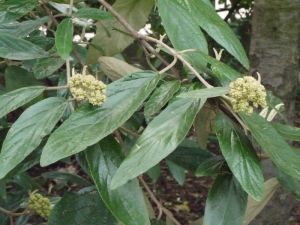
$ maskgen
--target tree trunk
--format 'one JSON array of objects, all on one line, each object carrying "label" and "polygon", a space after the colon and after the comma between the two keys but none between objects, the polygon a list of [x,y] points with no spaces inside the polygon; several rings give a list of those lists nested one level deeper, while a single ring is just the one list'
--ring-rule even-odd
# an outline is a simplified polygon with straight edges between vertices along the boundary
[{"label": "tree trunk", "polygon": [[[285,106],[284,114],[288,120],[289,125],[293,123],[295,99],[298,84],[299,66],[299,55],[300,19],[300,0],[256,0],[254,4],[254,12],[252,20],[252,32],[249,57],[250,61],[250,74],[256,77],[256,72],[260,73],[262,78],[262,82],[268,90],[273,91],[273,94],[282,99]],[[272,198],[268,204],[250,225],[277,225],[296,224],[289,222],[290,212],[293,205],[297,204],[292,195],[281,189],[279,189]],[[265,180],[275,176],[270,160],[264,160],[262,164],[265,175]]]}]

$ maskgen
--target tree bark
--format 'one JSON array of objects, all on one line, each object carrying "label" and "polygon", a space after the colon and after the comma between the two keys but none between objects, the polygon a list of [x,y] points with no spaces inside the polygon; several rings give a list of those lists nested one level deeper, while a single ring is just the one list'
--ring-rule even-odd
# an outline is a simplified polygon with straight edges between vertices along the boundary
[{"label": "tree bark", "polygon": [[[273,94],[282,99],[285,106],[284,114],[288,120],[289,125],[293,123],[295,100],[297,90],[299,73],[299,59],[300,27],[300,0],[256,0],[254,4],[254,11],[252,21],[252,32],[249,57],[250,61],[250,74],[256,77],[256,72],[260,73],[262,78],[262,82],[268,90],[272,90]],[[278,225],[295,224],[289,222],[290,212],[293,205],[298,204],[292,195],[281,189],[279,189],[272,198],[268,204],[250,225]],[[275,176],[270,160],[264,160],[262,164],[265,175],[265,180]]]}]

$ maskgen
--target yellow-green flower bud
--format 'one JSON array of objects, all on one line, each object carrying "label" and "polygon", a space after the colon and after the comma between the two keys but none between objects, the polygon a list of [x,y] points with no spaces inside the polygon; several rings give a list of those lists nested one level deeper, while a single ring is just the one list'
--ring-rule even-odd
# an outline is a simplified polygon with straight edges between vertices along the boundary
[{"label": "yellow-green flower bud", "polygon": [[34,191],[32,194],[31,192],[28,201],[28,208],[31,212],[35,212],[36,213],[42,217],[47,217],[50,215],[51,209],[51,204],[49,199],[45,197],[44,197],[40,194],[36,194]]},{"label": "yellow-green flower bud", "polygon": [[97,105],[99,106],[103,104],[103,103],[106,99],[105,92],[106,94],[106,85],[101,81],[96,80],[92,75],[85,75],[86,70],[85,66],[83,70],[83,75],[79,74],[76,74],[72,76],[68,84],[70,88],[71,93],[76,97],[77,101],[82,101],[86,99],[93,105]]},{"label": "yellow-green flower bud", "polygon": [[[266,102],[266,91],[264,86],[260,84],[261,83],[253,78],[254,77],[248,76],[244,76],[246,77],[236,79],[236,81],[230,83],[229,88],[230,86],[230,91],[229,93],[231,97],[231,102],[233,106],[233,110],[237,112],[244,112],[249,115],[253,112],[253,107],[257,108],[259,105],[263,107],[266,107],[267,103]],[[260,76],[259,79],[260,81]]]}]

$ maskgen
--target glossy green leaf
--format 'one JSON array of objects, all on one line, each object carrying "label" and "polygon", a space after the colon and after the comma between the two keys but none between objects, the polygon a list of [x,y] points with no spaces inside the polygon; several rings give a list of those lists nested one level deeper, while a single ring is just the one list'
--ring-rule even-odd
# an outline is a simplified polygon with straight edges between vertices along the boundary
[{"label": "glossy green leaf", "polygon": [[160,175],[161,169],[159,162],[158,164],[157,164],[149,169],[147,172],[148,176],[151,178],[153,183],[155,183],[158,179]]},{"label": "glossy green leaf", "polygon": [[133,66],[132,66],[124,61],[121,60],[114,57],[110,57],[102,56],[103,57],[99,57],[98,62],[100,63],[101,67],[101,68],[108,77],[113,81],[120,79],[129,74],[140,71],[142,70],[138,68]]},{"label": "glossy green leaf", "polygon": [[84,186],[92,186],[92,184],[90,182],[83,178],[75,174],[67,173],[68,172],[56,171],[52,171],[54,172],[50,172],[42,173],[41,176],[46,178],[48,179],[63,180],[67,182],[75,183]]},{"label": "glossy green leaf", "polygon": [[253,112],[250,116],[243,113],[239,113],[239,114],[245,123],[249,128],[251,132],[257,141],[270,158],[278,167],[280,169],[291,176],[299,180],[300,180],[300,158],[291,148],[284,140],[271,124],[271,123],[267,121],[262,117],[257,114],[258,113]]},{"label": "glossy green leaf", "polygon": [[38,3],[36,0],[8,0],[10,1],[1,2],[0,7],[0,24],[3,24],[12,22],[18,19],[29,12],[35,8]]},{"label": "glossy green leaf", "polygon": [[230,169],[234,175],[240,183],[243,188],[250,196],[259,201],[263,197],[264,185],[264,179],[260,162],[258,157],[249,139],[239,127],[231,120],[227,116],[223,114],[218,114],[215,121],[214,125],[219,142],[222,153]]},{"label": "glossy green leaf", "polygon": [[53,98],[48,98],[28,108],[18,119],[12,126],[9,131],[3,144],[0,156],[1,167],[0,170],[0,178],[2,178],[11,170],[16,166],[23,160],[40,144],[43,137],[50,133],[66,109],[67,103],[64,98],[55,97]]},{"label": "glossy green leaf", "polygon": [[61,22],[57,28],[55,39],[55,44],[57,51],[61,58],[65,60],[68,59],[69,56],[71,51],[72,51],[73,39],[73,32],[74,32],[73,28],[73,24],[71,19],[67,18]]},{"label": "glossy green leaf", "polygon": [[[188,9],[182,6],[181,4],[174,0],[168,1],[162,0],[158,0],[157,4],[162,21],[167,34],[170,39],[173,46],[177,50],[195,49],[208,54],[207,42],[202,32],[199,27],[196,17],[190,13]],[[200,64],[206,64],[206,61],[201,58],[198,54],[194,52],[184,53],[184,57],[193,65]]]},{"label": "glossy green leaf", "polygon": [[242,225],[246,209],[247,203],[247,194],[236,179],[232,174],[219,174],[216,178],[211,188],[206,202],[204,218],[204,225],[222,225],[226,224],[235,225]]},{"label": "glossy green leaf", "polygon": [[45,22],[47,22],[50,18],[49,16],[34,20],[29,20],[19,23],[13,23],[1,24],[0,22],[0,33],[3,33],[8,34],[15,37],[22,38],[26,37],[28,35],[33,31],[37,29],[42,26]]},{"label": "glossy green leaf", "polygon": [[176,97],[183,98],[209,98],[221,96],[229,93],[229,87],[216,87],[214,88],[208,88],[196,90],[191,91],[184,93],[181,94]]},{"label": "glossy green leaf", "polygon": [[[200,52],[197,53],[208,62],[211,66],[211,68],[213,72],[216,77],[220,82],[222,86],[229,86],[230,83],[238,78],[243,77],[243,74],[240,73],[230,67],[224,63],[204,53]],[[205,72],[207,71],[202,71]]]},{"label": "glossy green leaf", "polygon": [[[113,56],[116,54],[121,52],[135,40],[132,37],[125,35],[117,30],[121,30],[127,33],[128,32],[123,25],[119,23],[117,19],[109,19],[100,22],[102,23],[97,26],[96,34],[91,43],[101,47],[107,56]],[[123,19],[129,23],[134,30],[139,30],[145,25],[149,15],[156,1],[152,0],[143,1],[137,0],[118,0],[113,4],[113,8],[121,15]],[[92,64],[97,63],[97,59],[101,56],[103,56],[103,54],[95,48],[90,46],[87,55],[86,64]]]},{"label": "glossy green leaf", "polygon": [[107,99],[102,106],[98,107],[85,104],[79,107],[50,137],[43,151],[41,158],[41,165],[45,166],[83,150],[87,147],[94,144],[112,132],[130,118],[155,87],[160,78],[160,75],[156,73],[148,71],[141,71],[127,76],[108,85],[106,94]]},{"label": "glossy green leaf", "polygon": [[189,139],[184,139],[180,145],[166,158],[170,161],[184,168],[193,172],[195,172],[199,165],[205,161],[213,156],[213,154],[208,151],[200,149],[198,143]]},{"label": "glossy green leaf", "polygon": [[282,124],[273,122],[271,122],[271,124],[283,138],[290,139],[288,140],[300,141],[300,128],[294,127],[287,125]]},{"label": "glossy green leaf", "polygon": [[7,34],[1,33],[0,36],[0,57],[1,57],[14,60],[24,60],[40,58],[44,58],[49,56],[50,55],[41,48],[39,46],[35,45],[28,41]]},{"label": "glossy green leaf", "polygon": [[117,189],[113,190],[109,188],[112,178],[117,170],[117,169],[125,157],[124,152],[113,136],[108,136],[96,144],[87,148],[86,152],[86,156],[93,179],[104,202],[116,218],[124,224],[139,225],[150,225],[147,210],[142,191],[137,180],[136,179]]},{"label": "glossy green leaf", "polygon": [[53,38],[51,38],[43,36],[33,36],[24,38],[26,40],[40,47],[45,50],[50,50],[55,44],[55,39]]},{"label": "glossy green leaf", "polygon": [[98,20],[111,19],[115,18],[112,14],[106,11],[94,8],[90,8],[88,7],[86,8],[82,8],[77,11],[73,16],[80,18],[84,18]]},{"label": "glossy green leaf", "polygon": [[180,82],[178,81],[168,81],[163,84],[158,88],[155,90],[151,97],[147,102],[145,106],[144,113],[145,117],[148,117],[157,112],[172,98],[174,93],[178,91],[180,87]]},{"label": "glossy green leaf", "polygon": [[59,58],[41,58],[43,59],[38,59],[34,65],[33,70],[34,75],[36,78],[37,79],[41,79],[46,77],[52,74],[64,65],[65,61]]},{"label": "glossy green leaf", "polygon": [[23,189],[26,192],[30,190],[31,191],[37,190],[41,190],[41,188],[32,178],[27,172],[23,172],[23,173],[18,174],[14,176],[14,182],[16,183],[23,188]]},{"label": "glossy green leaf", "polygon": [[185,180],[185,169],[184,169],[176,164],[168,160],[166,160],[168,166],[171,173],[177,182],[181,185],[183,185]]},{"label": "glossy green leaf", "polygon": [[47,225],[64,225],[68,224],[95,225],[103,224],[116,225],[118,224],[116,220],[110,212],[102,200],[97,192],[88,192],[80,195],[75,193],[67,192],[61,199],[58,203],[55,204],[48,219]]},{"label": "glossy green leaf", "polygon": [[245,52],[240,42],[236,36],[226,22],[222,20],[222,19],[215,11],[215,9],[203,1],[195,0],[187,0],[183,1],[179,0],[171,0],[181,4],[185,7],[185,9],[189,11],[190,15],[199,25],[203,29],[217,42],[221,45],[230,53],[247,69],[249,69],[249,62]]},{"label": "glossy green leaf", "polygon": [[198,176],[210,176],[218,174],[225,160],[224,160],[223,156],[214,156],[209,158],[202,163],[200,164],[195,173],[197,177]]},{"label": "glossy green leaf", "polygon": [[9,92],[0,96],[0,118],[4,116],[8,113],[12,111],[25,104],[39,95],[44,91],[46,87],[40,86],[34,86],[32,87],[27,87],[15,90],[16,91]]},{"label": "glossy green leaf", "polygon": [[275,165],[274,165],[276,176],[282,188],[283,188],[288,191],[292,193],[296,200],[300,201],[300,184],[299,180],[296,179],[287,174],[281,170]]},{"label": "glossy green leaf", "polygon": [[150,168],[155,165],[172,152],[182,141],[184,139],[190,128],[196,115],[207,99],[182,99],[172,103],[159,115],[153,120],[151,122],[137,141],[127,157],[123,162],[116,173],[111,183],[111,188],[114,189],[122,185],[146,171]]}]

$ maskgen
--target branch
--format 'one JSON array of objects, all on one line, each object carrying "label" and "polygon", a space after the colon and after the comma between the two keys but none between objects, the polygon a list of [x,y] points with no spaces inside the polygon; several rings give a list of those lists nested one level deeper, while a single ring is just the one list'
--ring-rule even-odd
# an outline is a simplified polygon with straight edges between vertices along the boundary
[{"label": "branch", "polygon": [[[132,34],[135,39],[140,40],[138,41],[153,54],[162,61],[162,63],[166,65],[167,66],[169,66],[169,64],[153,47],[142,38],[141,39],[142,35],[141,35],[131,27],[131,25],[125,21],[123,17],[117,12],[104,0],[98,0],[108,11],[112,13],[123,26]],[[179,78],[178,72],[176,69],[172,68],[171,67],[172,72]]]},{"label": "branch", "polygon": [[229,10],[227,15],[224,19],[225,22],[227,22],[229,18],[230,18],[232,14],[239,4],[240,0],[236,0],[233,5]]}]

